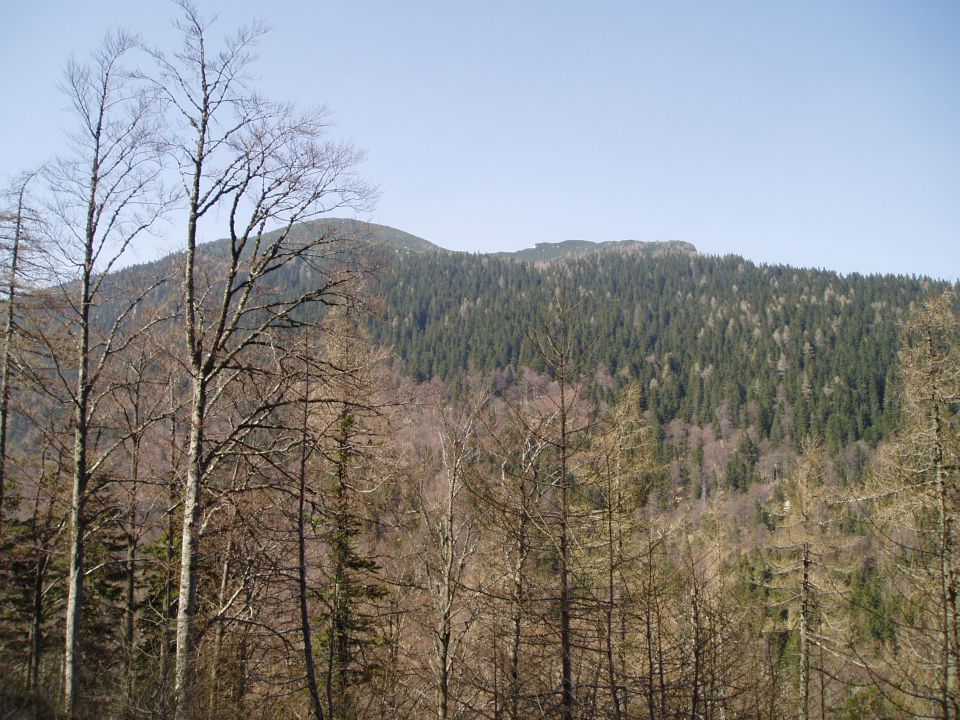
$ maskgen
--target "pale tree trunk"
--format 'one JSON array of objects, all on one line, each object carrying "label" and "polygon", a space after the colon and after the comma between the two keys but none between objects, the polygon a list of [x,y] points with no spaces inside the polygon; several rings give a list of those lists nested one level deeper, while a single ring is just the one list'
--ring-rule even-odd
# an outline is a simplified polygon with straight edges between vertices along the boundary
[{"label": "pale tree trunk", "polygon": [[[196,664],[197,562],[207,477],[229,446],[256,424],[275,399],[253,398],[255,408],[212,428],[206,421],[228,402],[226,391],[240,382],[237,367],[252,364],[263,346],[279,339],[272,332],[313,304],[337,305],[350,301],[359,271],[334,257],[342,246],[327,236],[298,236],[291,227],[338,207],[367,208],[371,190],[352,174],[361,156],[348,145],[324,144],[325,125],[319,113],[297,113],[290,107],[269,102],[247,86],[252,47],[266,30],[259,24],[240,29],[216,52],[207,48],[210,26],[190,0],[179,0],[185,50],[170,59],[159,52],[152,53],[159,71],[152,84],[178,119],[186,119],[187,134],[169,143],[186,194],[187,216],[183,278],[184,364],[193,388],[184,490],[180,582],[176,623],[175,720],[186,720],[193,711],[193,678]],[[224,222],[229,250],[206,275],[197,266],[198,225],[219,213]],[[315,286],[292,299],[262,296],[281,268],[303,261],[319,273]]]},{"label": "pale tree trunk", "polygon": [[[204,446],[204,425],[207,406],[207,379],[203,359],[195,285],[197,232],[201,200],[201,183],[207,151],[206,133],[208,128],[210,98],[206,75],[207,66],[202,41],[197,66],[201,74],[201,102],[190,188],[183,289],[184,297],[185,337],[193,394],[190,416],[186,476],[183,492],[180,577],[175,637],[176,651],[174,690],[176,720],[189,719],[195,657],[196,565],[199,540],[200,499],[203,476],[202,458]],[[197,20],[188,9],[188,20]]]},{"label": "pale tree trunk", "polygon": [[690,720],[697,720],[700,714],[701,693],[702,687],[703,660],[702,653],[702,640],[701,589],[696,575],[696,571],[691,557],[690,621],[693,632],[691,643],[692,667],[693,674],[691,689],[690,712]]},{"label": "pale tree trunk", "polygon": [[[492,507],[505,509],[505,521],[510,530],[509,542],[505,542],[505,558],[510,569],[509,592],[509,640],[507,652],[505,711],[510,720],[517,720],[524,715],[522,699],[523,680],[521,666],[522,662],[524,625],[529,597],[528,563],[532,552],[533,517],[540,509],[535,506],[543,489],[540,471],[545,443],[532,428],[521,422],[514,427],[521,432],[497,440],[503,454],[500,469],[500,489],[504,498],[493,500]],[[494,429],[492,435],[496,437],[500,434]],[[512,459],[516,452],[516,464]]]},{"label": "pale tree trunk", "polygon": [[554,539],[558,552],[558,599],[560,619],[559,635],[561,662],[560,693],[560,717],[564,720],[575,720],[577,700],[573,679],[572,605],[574,600],[570,585],[571,561],[571,498],[572,484],[570,463],[575,449],[573,442],[575,433],[582,433],[584,429],[571,427],[573,406],[576,396],[575,389],[568,384],[574,374],[572,351],[572,331],[570,325],[570,308],[564,298],[557,302],[550,324],[533,340],[537,345],[537,352],[552,372],[557,386],[557,396],[553,401],[555,424],[548,442],[556,452],[558,465],[554,485],[558,494],[558,507],[555,514]]},{"label": "pale tree trunk", "polygon": [[435,645],[438,669],[437,714],[438,720],[446,720],[449,713],[450,676],[452,668],[450,652],[451,648],[453,611],[455,587],[454,521],[454,504],[458,489],[458,465],[459,458],[455,458],[453,467],[448,469],[448,484],[446,496],[446,506],[439,528],[439,536],[442,568],[438,590],[439,598],[439,614]]},{"label": "pale tree trunk", "polygon": [[934,438],[933,459],[937,495],[939,532],[938,543],[940,590],[942,646],[942,705],[946,717],[960,717],[960,647],[960,632],[958,628],[958,593],[954,563],[953,518],[949,508],[948,491],[948,472],[945,466],[943,430],[938,405],[931,401],[933,408],[931,412],[932,433]]},{"label": "pale tree trunk", "polygon": [[[78,689],[76,676],[79,623],[83,605],[83,593],[85,576],[84,561],[86,522],[84,511],[87,498],[88,472],[87,461],[88,439],[88,403],[90,390],[87,379],[88,375],[89,351],[90,275],[92,271],[92,243],[88,242],[86,247],[84,276],[81,282],[80,317],[80,336],[77,352],[78,368],[74,399],[75,404],[74,421],[74,465],[69,527],[69,571],[65,629],[63,712],[69,718],[74,716]],[[91,199],[89,224],[92,224],[94,188]]]},{"label": "pale tree trunk", "polygon": [[202,378],[194,378],[194,397],[191,412],[190,435],[187,459],[187,473],[184,491],[179,593],[176,628],[176,659],[174,688],[176,720],[185,720],[191,716],[192,685],[194,678],[195,620],[197,583],[196,568],[199,539],[200,499],[203,472],[201,464],[205,400],[205,383]]},{"label": "pale tree trunk", "polygon": [[439,434],[445,480],[444,495],[434,531],[430,530],[431,516],[427,511],[421,488],[421,507],[436,547],[439,563],[436,576],[427,580],[434,584],[436,621],[434,628],[434,657],[436,665],[436,702],[435,713],[438,720],[446,720],[456,708],[452,708],[451,687],[456,654],[464,629],[456,634],[457,616],[463,608],[459,600],[466,565],[475,550],[471,520],[460,518],[458,500],[469,464],[476,454],[473,446],[476,417],[486,400],[482,399],[472,408],[460,408],[460,414],[453,420],[444,416],[444,430]]},{"label": "pale tree trunk", "polygon": [[951,511],[949,473],[946,461],[946,442],[942,409],[945,403],[943,383],[939,376],[943,360],[931,329],[927,328],[924,339],[929,369],[927,373],[930,434],[932,441],[931,458],[937,493],[939,562],[942,647],[941,678],[942,689],[941,704],[946,717],[960,717],[960,620],[958,616],[958,593],[956,571],[954,564],[954,515]]},{"label": "pale tree trunk", "polygon": [[[68,364],[75,368],[75,383],[66,390],[73,408],[73,475],[69,525],[69,576],[65,615],[62,713],[70,718],[76,713],[78,701],[77,664],[79,653],[79,628],[84,607],[85,558],[87,522],[85,512],[91,475],[119,443],[93,457],[100,436],[90,430],[97,404],[109,390],[108,361],[132,336],[125,325],[144,294],[132,302],[123,312],[105,319],[109,328],[91,347],[92,310],[106,299],[117,300],[120,290],[114,288],[109,299],[101,283],[135,240],[152,225],[166,206],[155,191],[159,172],[155,145],[149,124],[151,100],[132,86],[130,76],[120,68],[121,57],[136,44],[132,37],[119,33],[108,36],[93,56],[92,68],[69,63],[64,85],[78,116],[77,156],[60,161],[51,171],[53,195],[51,210],[67,239],[55,246],[59,261],[69,268],[77,268],[77,276],[69,276],[53,289],[64,293],[72,316],[69,321],[73,343]],[[50,343],[46,348],[55,356],[63,350]],[[82,213],[83,229],[76,224],[76,216]]]},{"label": "pale tree trunk", "polygon": [[645,697],[649,719],[658,717],[657,709],[664,707],[664,683],[660,647],[660,631],[662,627],[655,605],[658,601],[654,562],[654,542],[652,529],[648,528],[645,549],[645,565],[643,573],[643,623],[647,665]]},{"label": "pale tree trunk", "polygon": [[[914,498],[919,490],[924,493],[913,510],[914,527],[919,531],[914,549],[918,556],[933,555],[928,569],[934,586],[916,589],[930,604],[930,617],[911,618],[910,629],[923,638],[935,622],[936,635],[929,637],[930,646],[921,651],[929,664],[928,674],[921,673],[914,663],[891,669],[891,683],[926,695],[932,707],[927,711],[943,718],[960,718],[960,599],[958,595],[956,527],[958,508],[957,472],[960,465],[954,425],[956,405],[960,400],[960,323],[955,312],[956,296],[953,291],[947,291],[916,309],[906,323],[901,368],[904,381],[901,395],[904,426],[899,439],[893,445],[896,461],[890,465],[893,488]],[[902,522],[900,506],[891,506],[890,522],[896,527]]]}]

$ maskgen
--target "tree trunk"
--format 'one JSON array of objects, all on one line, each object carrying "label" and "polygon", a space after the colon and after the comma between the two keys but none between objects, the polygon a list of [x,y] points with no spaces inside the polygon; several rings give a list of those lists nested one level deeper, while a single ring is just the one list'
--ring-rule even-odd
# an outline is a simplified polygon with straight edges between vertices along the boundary
[{"label": "tree trunk", "polygon": [[949,491],[949,474],[945,462],[946,450],[941,407],[944,401],[940,394],[940,383],[937,376],[937,362],[940,358],[932,333],[928,330],[925,337],[928,360],[930,364],[929,377],[930,390],[929,400],[930,428],[933,444],[931,453],[937,493],[939,534],[938,545],[940,579],[942,642],[941,682],[943,687],[941,701],[945,717],[960,717],[960,631],[958,615],[958,594],[956,574],[954,564],[953,515],[950,508]]},{"label": "tree trunk", "polygon": [[298,508],[297,521],[298,543],[298,596],[306,678],[311,700],[314,720],[324,720],[322,703],[316,678],[311,626],[308,603],[307,563],[306,554],[306,522],[307,462],[310,454],[308,445],[309,391],[309,377],[305,382],[301,435],[301,452],[298,476]]},{"label": "tree trunk", "polygon": [[[84,513],[88,481],[87,451],[88,435],[88,401],[89,395],[88,372],[89,352],[90,272],[88,268],[85,272],[81,285],[80,322],[80,339],[77,351],[78,368],[74,400],[75,404],[74,423],[74,463],[70,517],[70,536],[68,594],[66,608],[63,695],[63,713],[68,718],[74,717],[78,690],[76,677],[79,623],[83,607],[83,593],[85,576],[84,561],[86,522]],[[86,267],[92,267],[92,243],[87,242]]]},{"label": "tree trunk", "polygon": [[691,607],[691,615],[690,620],[693,631],[692,644],[692,663],[693,675],[691,691],[690,714],[690,720],[698,720],[700,709],[703,665],[702,650],[702,627],[700,590],[691,558],[691,569],[692,573],[690,597]]},{"label": "tree trunk", "polygon": [[193,393],[190,422],[186,480],[183,497],[183,518],[181,538],[181,566],[176,629],[175,706],[175,720],[189,719],[195,646],[194,620],[197,588],[196,563],[199,540],[197,536],[200,507],[201,488],[204,478],[202,463],[204,448],[204,425],[207,406],[207,374],[204,367],[202,344],[202,328],[198,313],[195,282],[197,233],[204,163],[207,152],[206,133],[209,120],[209,91],[207,84],[205,58],[201,55],[198,68],[202,82],[200,114],[197,129],[196,149],[191,170],[184,276],[184,308],[185,336]]},{"label": "tree trunk", "polygon": [[451,666],[450,657],[450,648],[452,636],[453,578],[454,566],[453,530],[454,516],[454,502],[456,491],[456,471],[455,466],[449,470],[449,482],[447,490],[447,505],[440,529],[441,554],[443,566],[439,589],[440,599],[440,616],[438,621],[436,646],[438,669],[437,720],[446,720],[449,712],[449,691]]},{"label": "tree trunk", "polygon": [[206,384],[203,377],[194,377],[194,397],[191,416],[190,438],[187,461],[187,476],[184,491],[183,521],[181,539],[181,566],[176,630],[175,711],[175,720],[188,720],[191,716],[192,690],[195,660],[195,622],[197,583],[196,567],[199,538],[199,530],[201,486],[203,476],[202,459],[204,412],[206,405]]},{"label": "tree trunk", "polygon": [[33,694],[35,699],[39,699],[39,674],[41,661],[43,632],[42,628],[44,616],[43,599],[43,587],[49,555],[45,551],[37,558],[32,595],[31,632],[31,652],[27,687]]}]

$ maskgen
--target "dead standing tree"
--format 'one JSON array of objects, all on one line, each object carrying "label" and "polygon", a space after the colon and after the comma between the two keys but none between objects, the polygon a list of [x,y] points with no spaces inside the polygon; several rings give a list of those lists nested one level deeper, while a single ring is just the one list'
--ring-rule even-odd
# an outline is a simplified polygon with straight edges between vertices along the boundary
[{"label": "dead standing tree", "polygon": [[[196,648],[197,566],[204,487],[222,456],[267,413],[278,397],[269,392],[214,430],[210,423],[259,350],[277,328],[294,324],[307,306],[349,304],[355,302],[355,281],[363,270],[339,237],[294,231],[296,225],[339,207],[365,208],[373,194],[353,173],[363,156],[351,146],[326,141],[322,112],[298,113],[289,106],[266,101],[249,88],[246,73],[252,60],[251,50],[264,31],[260,25],[241,30],[216,50],[209,46],[210,25],[190,2],[183,0],[180,27],[184,47],[175,56],[153,53],[159,69],[154,83],[167,102],[171,124],[180,130],[168,146],[179,171],[187,210],[183,280],[184,366],[192,392],[184,489],[180,582],[176,632],[175,702],[177,719],[190,716]],[[200,258],[198,254],[201,227],[214,222],[219,214],[225,218],[227,239],[222,256]],[[308,289],[291,297],[272,283],[281,271],[295,263],[307,267],[312,280]]]}]

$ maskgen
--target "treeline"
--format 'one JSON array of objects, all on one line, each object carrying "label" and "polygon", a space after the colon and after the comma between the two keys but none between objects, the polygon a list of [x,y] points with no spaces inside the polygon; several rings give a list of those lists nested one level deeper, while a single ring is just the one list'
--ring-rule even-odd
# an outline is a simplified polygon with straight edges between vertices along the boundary
[{"label": "treeline", "polygon": [[637,380],[643,389],[641,401],[663,425],[675,419],[707,427],[726,414],[735,427],[757,426],[761,438],[798,445],[811,430],[818,429],[833,452],[859,439],[876,445],[896,424],[897,325],[906,309],[928,293],[946,290],[947,284],[898,276],[839,276],[833,272],[756,265],[736,257],[712,257],[678,253],[647,256],[610,250],[538,264],[501,257],[452,253],[419,253],[397,257],[394,269],[377,286],[384,299],[384,317],[368,324],[374,340],[396,349],[404,371],[423,381],[435,377],[449,381],[464,373],[497,374],[501,383],[511,383],[522,366],[545,370],[528,342],[527,329],[559,287],[575,299],[577,313],[572,326],[591,391],[611,403],[624,386]]}]

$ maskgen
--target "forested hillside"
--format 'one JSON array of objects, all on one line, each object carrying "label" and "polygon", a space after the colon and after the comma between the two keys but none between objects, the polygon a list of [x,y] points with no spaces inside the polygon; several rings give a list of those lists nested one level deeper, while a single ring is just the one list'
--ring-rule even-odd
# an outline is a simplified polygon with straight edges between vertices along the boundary
[{"label": "forested hillside", "polygon": [[522,365],[545,370],[526,339],[544,319],[544,310],[559,291],[571,306],[571,326],[576,339],[577,366],[609,401],[631,380],[643,387],[642,407],[652,410],[661,424],[677,418],[708,427],[717,420],[722,407],[737,427],[755,423],[761,438],[800,440],[816,427],[834,450],[860,438],[874,444],[888,432],[897,418],[895,383],[898,346],[898,324],[915,301],[945,288],[945,284],[902,277],[841,277],[831,272],[775,266],[760,267],[738,257],[719,258],[674,251],[648,255],[618,251],[617,246],[594,246],[594,252],[558,257],[548,263],[532,263],[520,258],[436,252],[402,258],[377,286],[384,299],[384,319],[369,323],[374,339],[395,349],[407,372],[421,380],[437,377],[448,381],[466,372],[512,377]]},{"label": "forested hillside", "polygon": [[[528,340],[545,319],[545,308],[558,296],[571,308],[571,331],[576,339],[576,367],[596,396],[611,404],[626,385],[639,381],[641,406],[664,425],[675,419],[701,426],[717,425],[723,417],[735,427],[755,426],[760,439],[798,444],[814,429],[821,433],[832,452],[861,439],[874,446],[897,422],[898,325],[915,303],[949,288],[946,282],[899,276],[840,276],[832,271],[757,265],[743,258],[703,256],[687,243],[591,243],[581,241],[539,245],[536,249],[489,255],[451,252],[397,229],[347,220],[323,220],[296,231],[351,239],[377,269],[371,291],[380,308],[366,322],[373,341],[395,352],[402,371],[420,382],[436,378],[448,382],[469,374],[494,377],[501,388],[514,382],[520,368],[547,370]],[[277,273],[272,283],[277,292],[296,294],[308,289],[317,274],[307,263],[293,263]],[[158,277],[174,272],[176,256],[121,273],[119,277]],[[167,301],[179,291],[170,284],[157,295]],[[219,241],[206,250],[215,258],[224,250]]]}]

